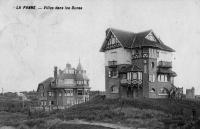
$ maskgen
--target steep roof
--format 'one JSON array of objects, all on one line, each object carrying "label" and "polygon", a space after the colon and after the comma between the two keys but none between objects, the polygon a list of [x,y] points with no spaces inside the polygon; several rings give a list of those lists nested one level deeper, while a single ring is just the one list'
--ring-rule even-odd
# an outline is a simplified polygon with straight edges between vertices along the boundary
[{"label": "steep roof", "polygon": [[[172,52],[175,52],[175,50],[166,45],[158,38],[157,38],[152,30],[149,30],[142,32],[137,33],[131,32],[126,31],[112,28],[110,28],[106,30],[107,35],[105,40],[100,50],[102,52],[106,51],[105,50],[105,48],[107,41],[107,36],[111,33],[118,39],[122,46],[126,49],[136,48],[145,47],[150,47],[159,49]],[[145,38],[149,33],[153,33],[153,35],[156,39],[156,41],[152,41]]]},{"label": "steep roof", "polygon": [[53,83],[54,79],[53,77],[50,77],[45,80],[39,83],[38,85],[37,92],[38,90],[40,85],[43,85],[45,89],[50,89],[50,85],[52,81]]},{"label": "steep roof", "polygon": [[113,33],[123,46],[123,47],[128,48],[129,48],[131,43],[132,43],[134,38],[135,38],[135,34],[132,32],[125,31],[111,28],[110,31]]},{"label": "steep roof", "polygon": [[52,77],[50,77],[40,83],[38,84],[43,84],[44,85],[49,84],[55,79]]},{"label": "steep roof", "polygon": [[82,74],[76,74],[76,80],[89,80],[89,79],[86,75]]}]

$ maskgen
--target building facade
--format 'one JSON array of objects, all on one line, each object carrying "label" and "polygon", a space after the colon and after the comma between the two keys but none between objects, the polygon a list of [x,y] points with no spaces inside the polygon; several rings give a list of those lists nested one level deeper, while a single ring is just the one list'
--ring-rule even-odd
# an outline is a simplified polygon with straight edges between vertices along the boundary
[{"label": "building facade", "polygon": [[186,99],[195,99],[195,88],[193,87],[190,89],[186,89]]},{"label": "building facade", "polygon": [[89,84],[89,79],[86,74],[86,70],[84,70],[79,61],[79,63],[76,69],[71,67],[71,64],[66,64],[66,68],[63,70],[57,69],[57,67],[54,67],[54,77],[50,77],[38,84],[38,90],[37,88],[38,95],[40,102],[40,106],[43,107],[57,108],[61,109],[70,107],[73,105],[85,102],[89,100],[89,93],[90,89]]},{"label": "building facade", "polygon": [[152,30],[144,31],[145,32],[135,33],[116,29],[110,28],[106,30],[106,36],[102,46],[99,52],[104,52],[105,58],[105,84],[106,96],[110,98],[123,97],[136,97],[159,98],[163,98],[167,97],[167,93],[174,84],[174,78],[176,74],[172,69],[173,53],[175,50],[169,47],[162,42],[155,34]]}]

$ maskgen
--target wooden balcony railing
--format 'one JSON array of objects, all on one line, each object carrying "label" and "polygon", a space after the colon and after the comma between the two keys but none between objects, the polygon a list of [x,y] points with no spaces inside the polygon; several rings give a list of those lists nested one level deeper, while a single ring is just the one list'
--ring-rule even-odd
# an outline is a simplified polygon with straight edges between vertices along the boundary
[{"label": "wooden balcony railing", "polygon": [[117,67],[117,61],[108,61],[108,65],[110,68],[114,68]]},{"label": "wooden balcony railing", "polygon": [[158,67],[162,67],[171,68],[172,66],[172,62],[163,61],[159,61],[158,66]]}]

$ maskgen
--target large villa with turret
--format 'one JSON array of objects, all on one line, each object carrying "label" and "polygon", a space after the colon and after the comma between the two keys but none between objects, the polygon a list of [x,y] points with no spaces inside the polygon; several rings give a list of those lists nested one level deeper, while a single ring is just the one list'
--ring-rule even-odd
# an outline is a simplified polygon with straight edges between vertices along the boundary
[{"label": "large villa with turret", "polygon": [[106,35],[100,51],[105,53],[105,83],[106,97],[110,98],[123,97],[129,97],[133,98],[135,97],[158,98],[165,98],[169,95],[167,93],[174,85],[174,79],[177,75],[172,69],[173,53],[176,51],[165,44],[156,35],[152,30],[148,30],[143,32],[136,33],[112,28],[108,28],[106,31]]}]

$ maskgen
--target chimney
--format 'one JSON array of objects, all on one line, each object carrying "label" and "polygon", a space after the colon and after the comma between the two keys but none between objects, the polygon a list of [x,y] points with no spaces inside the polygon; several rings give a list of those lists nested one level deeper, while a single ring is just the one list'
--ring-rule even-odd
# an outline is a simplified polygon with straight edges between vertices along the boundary
[{"label": "chimney", "polygon": [[109,30],[110,32],[110,29],[109,27],[106,31],[106,35],[107,37]]},{"label": "chimney", "polygon": [[57,66],[55,66],[54,69],[54,77],[57,81]]}]

